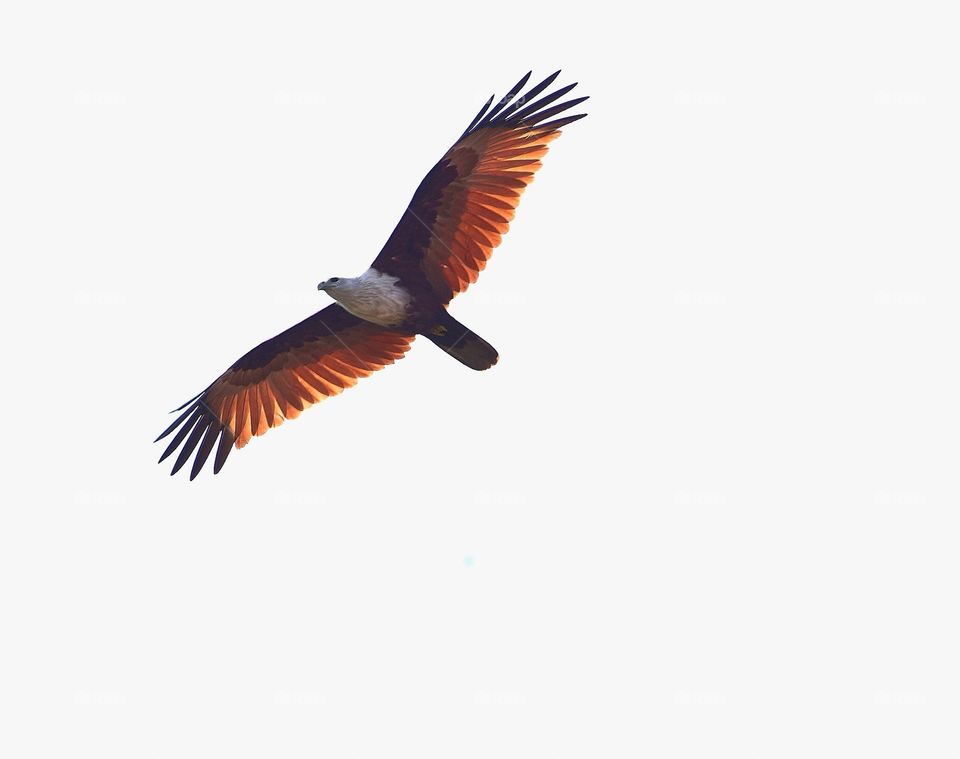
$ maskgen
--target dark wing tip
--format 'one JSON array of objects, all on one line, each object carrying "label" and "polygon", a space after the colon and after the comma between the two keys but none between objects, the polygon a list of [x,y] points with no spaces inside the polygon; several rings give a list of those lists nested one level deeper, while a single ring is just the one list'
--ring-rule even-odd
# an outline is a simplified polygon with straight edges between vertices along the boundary
[{"label": "dark wing tip", "polygon": [[223,427],[218,421],[212,420],[208,423],[206,431],[197,451],[191,471],[190,476],[191,481],[197,476],[207,459],[218,437],[222,433]]},{"label": "dark wing tip", "polygon": [[225,427],[223,430],[215,457],[213,471],[215,475],[219,473],[233,448],[234,438],[230,430]]},{"label": "dark wing tip", "polygon": [[587,100],[588,96],[575,98],[545,109],[539,109],[523,118],[522,124],[536,127],[542,128],[543,122]]},{"label": "dark wing tip", "polygon": [[538,125],[538,129],[552,130],[556,130],[581,119],[586,117],[588,113],[582,113],[565,117],[541,124]]},{"label": "dark wing tip", "polygon": [[506,123],[512,125],[524,124],[529,123],[534,120],[543,109],[569,92],[577,85],[574,83],[560,88],[532,103],[528,103],[521,109],[512,114],[506,119]]},{"label": "dark wing tip", "polygon": [[521,95],[533,72],[527,72],[501,100],[494,105],[494,96],[489,99],[462,135],[460,139],[475,131],[489,126],[500,125],[511,127],[549,127],[555,129],[584,117],[585,114],[548,121],[553,117],[586,100],[588,96],[570,99],[549,107],[577,86],[578,81],[559,88],[536,100],[539,95],[552,85],[562,70],[557,70]]},{"label": "dark wing tip", "polygon": [[220,443],[215,459],[214,474],[220,471],[233,443],[233,437],[217,417],[204,402],[202,397],[198,396],[181,416],[162,433],[154,442],[159,441],[177,429],[176,433],[159,459],[159,464],[181,447],[171,472],[171,476],[177,473],[186,463],[195,450],[197,451],[190,473],[191,481],[199,474],[219,437]]},{"label": "dark wing tip", "polygon": [[200,392],[188,400],[179,407],[174,409],[170,413],[175,413],[182,410],[202,396],[206,390]]},{"label": "dark wing tip", "polygon": [[492,110],[488,112],[480,124],[485,125],[490,123],[500,111],[509,106],[514,99],[524,87],[532,74],[532,70],[526,73],[507,93]]},{"label": "dark wing tip", "polygon": [[562,72],[558,69],[536,85],[532,87],[524,93],[520,94],[532,75],[532,70],[527,72],[507,93],[497,104],[493,106],[495,96],[491,96],[463,133],[462,138],[479,129],[496,124],[515,125],[534,125],[580,102],[586,98],[572,100],[550,109],[545,108],[577,86],[578,82],[565,86],[534,102],[534,98],[550,86]]},{"label": "dark wing tip", "polygon": [[491,95],[484,105],[470,123],[461,137],[465,136],[471,132],[481,121],[493,102],[495,95]]}]

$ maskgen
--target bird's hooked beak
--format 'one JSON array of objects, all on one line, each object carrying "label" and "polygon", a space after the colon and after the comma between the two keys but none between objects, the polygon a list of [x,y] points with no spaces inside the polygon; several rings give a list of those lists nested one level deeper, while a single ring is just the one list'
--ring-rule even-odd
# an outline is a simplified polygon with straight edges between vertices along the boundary
[{"label": "bird's hooked beak", "polygon": [[324,290],[325,288],[326,282],[320,282],[317,287],[318,291]]}]

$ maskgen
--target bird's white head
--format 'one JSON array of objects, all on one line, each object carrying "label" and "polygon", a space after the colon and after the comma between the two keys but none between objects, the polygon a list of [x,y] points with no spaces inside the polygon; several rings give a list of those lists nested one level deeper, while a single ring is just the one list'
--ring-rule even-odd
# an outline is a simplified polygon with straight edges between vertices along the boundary
[{"label": "bird's white head", "polygon": [[333,277],[318,284],[317,290],[331,291],[336,289],[346,282],[348,278]]}]

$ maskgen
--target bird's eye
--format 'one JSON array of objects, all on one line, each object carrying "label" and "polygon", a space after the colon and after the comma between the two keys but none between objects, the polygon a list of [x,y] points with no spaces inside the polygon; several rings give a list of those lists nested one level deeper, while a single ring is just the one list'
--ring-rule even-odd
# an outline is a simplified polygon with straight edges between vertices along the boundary
[{"label": "bird's eye", "polygon": [[335,277],[328,280],[332,283],[338,282],[339,281],[339,277]]}]

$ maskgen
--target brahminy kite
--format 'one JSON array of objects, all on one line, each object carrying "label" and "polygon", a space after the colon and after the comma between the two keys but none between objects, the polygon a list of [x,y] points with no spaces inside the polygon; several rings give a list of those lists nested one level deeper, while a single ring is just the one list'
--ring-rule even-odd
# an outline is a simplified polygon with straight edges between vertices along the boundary
[{"label": "brahminy kite", "polygon": [[586,113],[553,118],[587,99],[579,96],[551,106],[576,86],[576,82],[534,100],[556,80],[559,70],[519,97],[530,76],[529,72],[495,106],[491,97],[456,142],[424,178],[389,239],[370,267],[358,277],[333,277],[317,285],[336,302],[247,352],[201,393],[174,411],[184,411],[156,440],[177,431],[160,458],[161,462],[182,446],[170,474],[178,472],[196,449],[190,480],[197,476],[216,444],[213,473],[220,472],[233,446],[238,448],[310,406],[355,384],[357,380],[402,358],[416,336],[421,334],[474,371],[487,369],[499,360],[495,348],[447,313],[448,302],[475,281],[512,221],[522,192],[531,181],[560,128],[584,117]]}]

